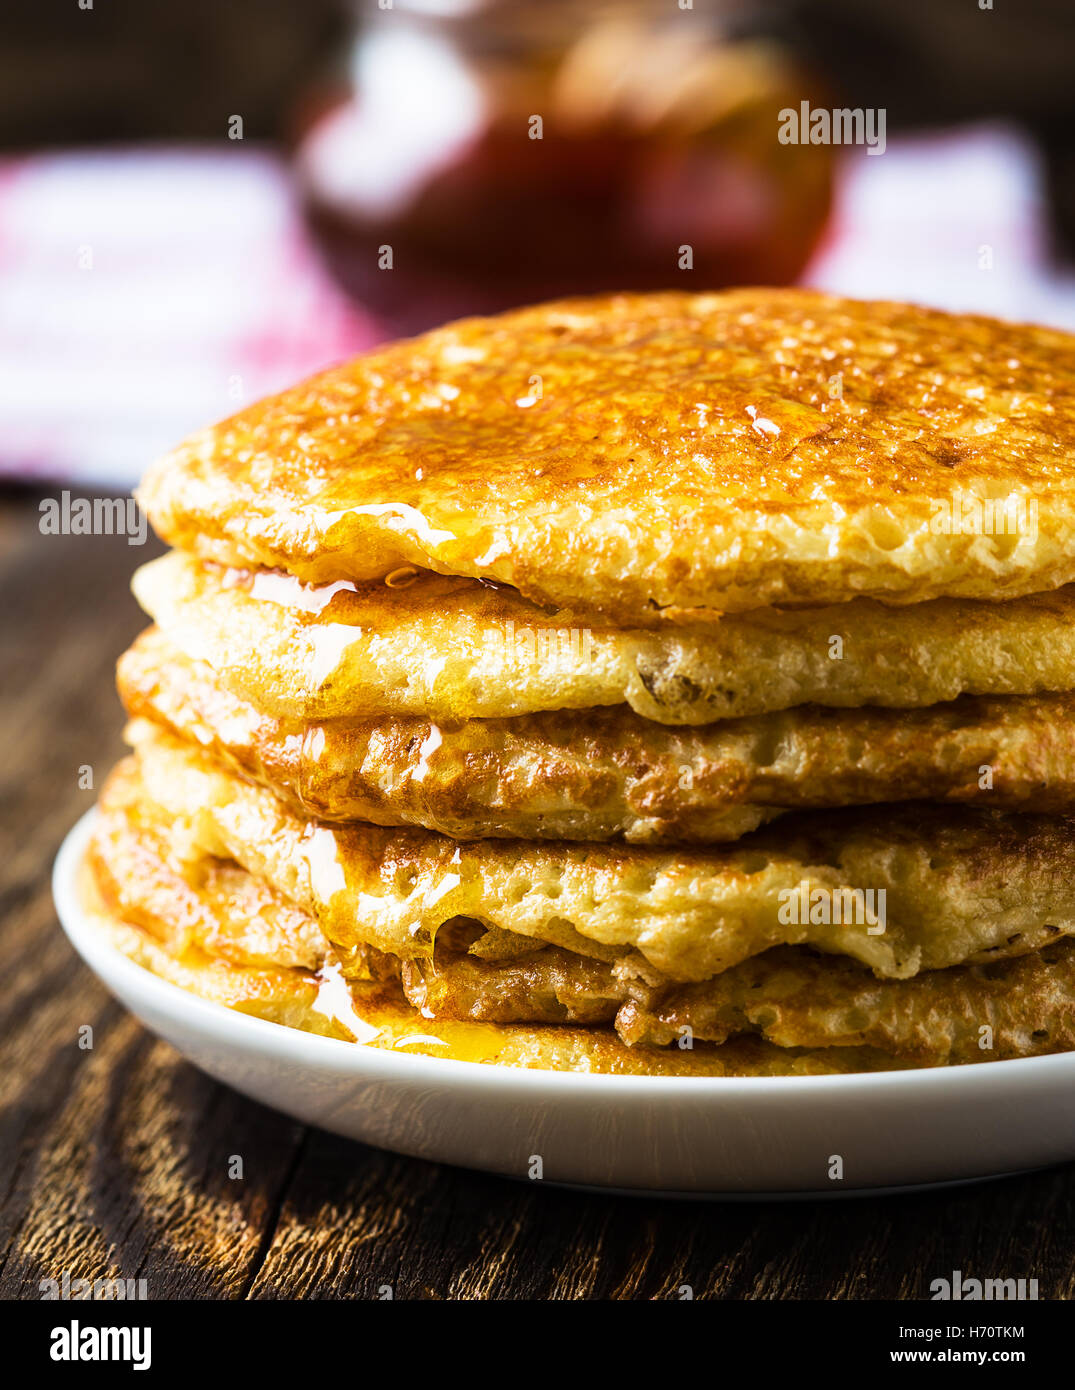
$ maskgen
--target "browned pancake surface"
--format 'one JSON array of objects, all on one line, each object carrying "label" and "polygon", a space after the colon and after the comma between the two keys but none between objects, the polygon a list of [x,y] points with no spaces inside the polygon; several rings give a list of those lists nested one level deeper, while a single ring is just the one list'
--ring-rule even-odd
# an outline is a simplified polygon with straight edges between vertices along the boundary
[{"label": "browned pancake surface", "polygon": [[963,699],[918,710],[834,710],[815,706],[681,730],[643,719],[624,707],[483,720],[439,721],[415,717],[300,722],[274,718],[229,691],[206,663],[190,660],[150,628],[120,660],[118,678],[121,695],[131,716],[149,718],[277,792],[295,809],[320,819],[421,826],[457,837],[602,840],[621,838],[635,843],[732,841],[785,809],[928,798],[1042,812],[1075,807],[1075,695]]},{"label": "browned pancake surface", "polygon": [[867,598],[816,609],[765,609],[657,631],[584,626],[572,612],[543,613],[514,593],[469,580],[426,575],[401,592],[380,584],[308,586],[279,573],[225,570],[174,551],[138,569],[132,582],[137,598],[171,642],[191,658],[207,661],[229,688],[269,714],[293,719],[417,715],[441,719],[506,717],[548,710],[586,709],[623,703],[654,722],[693,725],[813,703],[835,707],[921,707],[968,694],[1027,694],[1075,689],[1075,585],[1002,603],[945,598],[895,608]]},{"label": "browned pancake surface", "polygon": [[[795,814],[728,846],[658,848],[559,841],[455,840],[425,830],[330,824],[299,817],[268,790],[224,770],[209,756],[148,725],[132,729],[139,755],[121,765],[102,794],[102,805],[133,796],[199,854],[235,860],[315,919],[338,952],[366,945],[403,958],[430,955],[439,930],[458,916],[478,920],[487,930],[473,951],[489,958],[515,953],[526,937],[607,961],[632,952],[669,977],[685,981],[705,979],[777,944],[806,944],[861,961],[880,976],[905,978],[927,969],[1030,951],[1075,928],[1075,841],[1073,819],[919,804]],[[887,902],[884,923],[868,920],[869,895],[884,892]]]},{"label": "browned pancake surface", "polygon": [[[693,610],[739,610],[780,603],[830,603],[862,593],[901,602],[949,594],[995,599],[1050,588],[1075,578],[1071,477],[1075,419],[1075,338],[1055,330],[882,302],[860,302],[803,290],[752,289],[699,295],[678,293],[571,300],[463,322],[383,348],[322,374],[193,437],[152,470],[139,493],[155,527],[168,542],[226,562],[280,567],[314,581],[379,578],[405,565],[504,582],[538,603],[572,606],[636,625]],[[955,491],[985,500],[1017,498],[1040,507],[1033,535],[935,528]]]},{"label": "browned pancake surface", "polygon": [[[393,1027],[419,1024],[426,1045],[473,1045],[496,1056],[544,1037],[577,1057],[588,1055],[596,1070],[633,1068],[621,1044],[629,1045],[635,1070],[691,1072],[679,1055],[701,1045],[695,1068],[704,1072],[716,1046],[754,1036],[785,1051],[789,1063],[818,1049],[832,1049],[836,1069],[856,1053],[863,1068],[876,1069],[878,1053],[905,1065],[927,1066],[1039,1055],[1075,1047],[1075,943],[1065,940],[1015,959],[929,972],[907,981],[880,981],[858,964],[796,948],[778,947],[705,982],[677,986],[629,955],[610,963],[527,941],[513,959],[491,961],[466,954],[482,927],[457,919],[439,935],[434,956],[404,961],[360,948],[344,955],[341,977],[319,936],[313,919],[296,911],[265,882],[234,865],[183,854],[134,800],[109,802],[94,842],[91,861],[103,898],[129,930],[122,948],[195,993],[301,1026],[365,1036],[359,1020],[387,1014]],[[419,1016],[408,1014],[396,985]],[[565,1030],[557,1035],[543,1033],[550,1024]]]}]

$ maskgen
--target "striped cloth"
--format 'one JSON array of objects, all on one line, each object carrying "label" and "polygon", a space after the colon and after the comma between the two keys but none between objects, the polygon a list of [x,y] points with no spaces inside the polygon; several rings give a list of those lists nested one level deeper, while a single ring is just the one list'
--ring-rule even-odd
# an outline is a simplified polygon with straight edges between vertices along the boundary
[{"label": "striped cloth", "polygon": [[182,436],[375,341],[377,328],[329,281],[308,241],[282,164],[269,155],[238,146],[221,152],[179,149],[50,154],[0,162],[0,474],[127,489],[139,478],[148,463]]},{"label": "striped cloth", "polygon": [[[378,328],[325,275],[299,216],[283,162],[265,152],[238,144],[227,149],[145,148],[94,153],[58,153],[0,161],[0,475],[128,489],[152,460],[184,435],[377,340]],[[1075,279],[1048,268],[1033,150],[1011,131],[986,127],[948,135],[890,141],[883,156],[847,152],[831,234],[806,276],[809,284],[855,295],[890,297],[1075,327]]]}]

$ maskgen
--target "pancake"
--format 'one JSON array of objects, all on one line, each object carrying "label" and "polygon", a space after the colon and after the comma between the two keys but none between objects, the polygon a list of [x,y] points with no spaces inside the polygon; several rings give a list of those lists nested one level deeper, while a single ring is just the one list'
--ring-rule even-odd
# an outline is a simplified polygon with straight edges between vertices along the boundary
[{"label": "pancake", "polygon": [[1028,694],[1075,689],[1075,586],[997,604],[944,598],[896,609],[865,598],[823,609],[765,610],[662,631],[581,627],[574,611],[543,613],[511,592],[463,579],[427,576],[404,588],[335,585],[313,590],[279,574],[222,571],[173,552],[140,568],[134,579],[135,596],[173,644],[191,658],[208,662],[228,689],[273,717],[300,720],[411,714],[437,720],[510,717],[549,710],[586,709],[625,703],[652,722],[694,725],[814,703],[837,707],[921,707],[967,694]]},{"label": "pancake", "polygon": [[[609,1047],[608,1024],[638,1053],[660,1046],[673,1061],[677,1053],[754,1034],[783,1049],[864,1049],[889,1055],[903,1064],[930,1066],[1045,1054],[1075,1047],[1075,942],[1059,941],[1038,952],[984,966],[959,966],[925,973],[909,981],[880,981],[854,961],[820,957],[800,947],[777,947],[706,982],[676,986],[622,962],[615,967],[553,947],[539,947],[511,961],[487,962],[459,950],[479,926],[449,928],[438,941],[435,958],[407,961],[361,953],[343,963],[343,975],[356,977],[334,995],[336,1010],[327,1009],[332,982],[342,983],[336,963],[322,949],[315,977],[304,971],[307,939],[317,929],[263,884],[234,865],[211,860],[179,870],[171,863],[168,839],[132,812],[114,808],[105,813],[90,860],[103,898],[116,916],[152,939],[144,943],[126,941],[123,948],[172,980],[204,980],[194,992],[239,1006],[250,998],[260,1016],[283,1011],[294,1025],[361,1032],[349,1014],[389,1010],[412,1029],[416,1024],[385,984],[396,980],[425,1025],[600,1025],[601,1047]],[[242,945],[244,904],[255,904],[272,923],[281,968],[274,972],[259,932],[250,947]],[[234,901],[219,891],[223,875],[235,891]]]},{"label": "pancake", "polygon": [[777,948],[703,984],[689,985],[650,1000],[629,1001],[617,1012],[616,1026],[628,1043],[666,1044],[678,1040],[688,1022],[697,1038],[717,1040],[751,1031],[782,1047],[868,1046],[919,1066],[960,1064],[1054,1054],[1075,1048],[1075,943],[1068,938],[1024,955],[988,964],[929,971],[905,981],[878,981],[854,962],[810,956],[799,948]]},{"label": "pancake", "polygon": [[[489,958],[518,952],[523,937],[607,961],[634,954],[673,981],[703,980],[779,944],[804,944],[855,958],[883,977],[908,978],[919,971],[1022,954],[1075,929],[1075,819],[915,804],[795,814],[730,846],[675,849],[511,840],[458,841],[423,830],[331,825],[299,817],[269,791],[225,771],[208,755],[144,724],[132,728],[138,760],[122,763],[102,793],[103,808],[134,802],[165,822],[175,850],[234,860],[312,917],[337,953],[365,945],[407,959],[431,954],[438,930],[458,917],[476,919],[487,931],[469,952]],[[881,890],[888,900],[883,923],[875,918]]]},{"label": "pancake", "polygon": [[687,1038],[716,1043],[752,1032],[781,1047],[870,1047],[914,1065],[933,1066],[1042,1055],[1075,1048],[1075,943],[1065,939],[1028,954],[987,965],[958,966],[924,972],[910,980],[879,980],[857,962],[814,954],[801,947],[776,947],[706,981],[671,987],[664,980],[649,984],[636,973],[549,947],[509,961],[491,962],[438,950],[436,958],[396,962],[406,997],[425,1017],[470,1019],[502,1023],[519,1020],[613,1026],[626,1043],[668,1046]]},{"label": "pancake", "polygon": [[965,802],[1037,812],[1075,808],[1075,694],[966,698],[919,710],[836,710],[813,706],[682,730],[648,722],[623,706],[502,719],[437,722],[417,717],[297,722],[271,718],[229,691],[206,663],[185,658],[158,630],[149,629],[121,659],[117,670],[121,698],[132,717],[148,718],[282,796],[297,813],[329,821],[359,820],[383,826],[417,825],[458,838],[560,839],[654,843],[732,841],[786,809],[919,799]]},{"label": "pancake", "polygon": [[[118,950],[164,979],[195,996],[271,1022],[342,1039],[352,1036],[323,1005],[321,971],[327,955],[322,938],[317,968],[305,959],[309,934],[318,932],[315,923],[236,865],[206,863],[194,884],[171,863],[164,849],[166,839],[113,814],[101,817],[79,883],[83,907]],[[256,939],[247,939],[245,907],[256,901],[263,926]],[[265,917],[273,920],[276,963],[266,953]],[[239,890],[233,899],[222,887],[226,878]],[[282,929],[285,923],[296,929],[293,942]]]},{"label": "pancake", "polygon": [[176,956],[195,950],[233,965],[269,970],[291,970],[312,975],[323,966],[329,948],[314,919],[233,862],[204,855],[176,860],[169,826],[134,797],[126,794],[104,804],[91,844],[89,862],[105,900],[116,915],[147,932]]},{"label": "pancake", "polygon": [[[151,470],[138,494],[156,530],[171,544],[225,564],[281,568],[312,582],[377,579],[405,566],[499,581],[534,602],[601,616],[622,626],[657,625],[700,610],[716,613],[785,604],[831,604],[862,595],[904,604],[949,595],[994,600],[1047,590],[1075,580],[1075,501],[1070,486],[1075,420],[1075,339],[1060,331],[889,303],[858,302],[803,290],[746,289],[722,293],[631,295],[566,301],[453,324],[332,369],[193,437]],[[965,520],[963,497],[1027,508],[1023,525],[991,529]]]},{"label": "pancake", "polygon": [[[329,958],[318,973],[244,965],[206,952],[195,945],[180,946],[181,934],[159,922],[156,931],[131,923],[104,893],[90,864],[80,883],[84,908],[96,927],[121,953],[188,994],[271,1022],[380,1049],[509,1067],[633,1075],[696,1076],[818,1075],[890,1070],[899,1064],[870,1048],[783,1049],[748,1035],[718,1047],[702,1043],[690,1049],[626,1046],[613,1030],[525,1025],[494,1027],[482,1023],[429,1020],[379,987],[348,986]],[[227,937],[233,916],[224,903],[207,897],[202,912],[216,914],[215,937]],[[167,911],[167,874],[154,894],[157,907]]]}]

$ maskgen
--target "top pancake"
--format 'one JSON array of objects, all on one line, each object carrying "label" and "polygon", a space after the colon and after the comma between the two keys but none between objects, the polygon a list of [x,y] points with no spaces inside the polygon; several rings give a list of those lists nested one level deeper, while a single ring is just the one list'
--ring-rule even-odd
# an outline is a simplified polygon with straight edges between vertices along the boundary
[{"label": "top pancake", "polygon": [[[447,326],[339,366],[193,437],[152,469],[139,494],[156,529],[171,543],[217,561],[282,568],[313,582],[378,579],[405,565],[510,584],[534,602],[575,608],[638,625],[787,603],[822,604],[864,595],[899,603],[946,595],[998,599],[1048,589],[1075,579],[1075,490],[1071,488],[1075,411],[1075,338],[1057,331],[888,303],[857,302],[807,291],[756,289],[714,294],[627,295],[567,301]],[[959,496],[1037,503],[1037,519],[1014,534],[944,534],[936,524]]]}]

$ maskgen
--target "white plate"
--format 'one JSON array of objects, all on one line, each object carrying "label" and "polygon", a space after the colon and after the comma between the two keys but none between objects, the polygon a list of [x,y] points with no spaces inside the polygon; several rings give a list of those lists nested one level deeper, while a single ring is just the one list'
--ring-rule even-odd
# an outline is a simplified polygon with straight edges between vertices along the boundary
[{"label": "white plate", "polygon": [[[388,1150],[526,1179],[539,1155],[544,1181],[670,1193],[724,1195],[822,1195],[995,1176],[1075,1158],[1075,1054],[910,1072],[790,1078],[654,1078],[531,1071],[405,1055],[299,1032],[200,1000],[151,974],[115,950],[80,904],[75,880],[96,813],[90,811],[70,832],[56,860],[53,886],[58,915],[73,945],[97,976],[143,1023],[207,1073],[238,1090],[305,1122]],[[828,1177],[834,1155],[842,1157],[843,1179]]]}]

